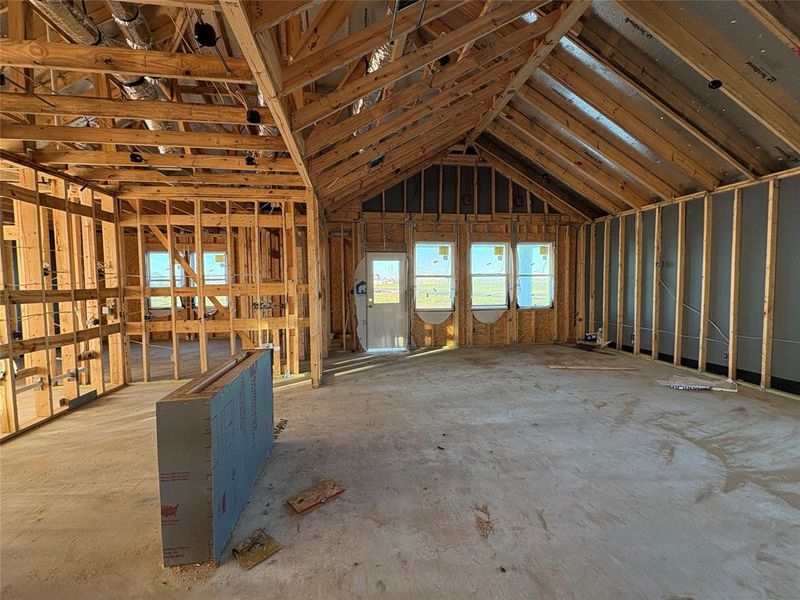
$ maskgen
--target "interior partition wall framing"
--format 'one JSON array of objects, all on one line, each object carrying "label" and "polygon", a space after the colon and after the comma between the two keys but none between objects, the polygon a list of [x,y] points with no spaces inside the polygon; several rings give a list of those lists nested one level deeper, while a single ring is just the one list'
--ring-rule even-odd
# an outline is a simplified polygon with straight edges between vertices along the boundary
[{"label": "interior partition wall framing", "polygon": [[582,228],[588,242],[582,253],[587,267],[584,277],[585,332],[592,332],[604,327],[603,336],[624,351],[782,391],[800,395],[800,321],[797,308],[800,304],[800,241],[794,228],[800,217],[800,172],[796,168],[753,182],[728,186],[709,194],[696,195],[599,220]]}]

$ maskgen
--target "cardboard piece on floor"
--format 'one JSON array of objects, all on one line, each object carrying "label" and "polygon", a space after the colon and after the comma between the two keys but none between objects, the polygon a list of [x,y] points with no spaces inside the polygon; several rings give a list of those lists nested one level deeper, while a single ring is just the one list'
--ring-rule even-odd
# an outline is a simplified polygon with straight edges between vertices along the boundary
[{"label": "cardboard piece on floor", "polygon": [[280,545],[271,536],[266,533],[264,529],[260,529],[232,550],[232,554],[237,563],[243,568],[248,570],[272,556],[280,549]]},{"label": "cardboard piece on floor", "polygon": [[346,487],[334,480],[324,480],[288,499],[287,503],[297,514],[304,514],[331,500],[345,491]]}]

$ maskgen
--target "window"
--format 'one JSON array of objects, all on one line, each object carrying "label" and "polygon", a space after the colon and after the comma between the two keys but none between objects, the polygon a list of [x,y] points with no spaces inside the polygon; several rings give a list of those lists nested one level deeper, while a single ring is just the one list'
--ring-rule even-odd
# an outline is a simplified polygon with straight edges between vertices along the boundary
[{"label": "window", "polygon": [[[221,251],[203,251],[204,286],[224,285],[227,284],[227,264],[226,253]],[[196,253],[192,252],[190,258],[190,263],[194,270],[197,271],[197,257]],[[216,298],[223,306],[227,306],[228,302],[227,296],[218,296],[217,294]],[[214,308],[214,305],[208,297],[206,297],[205,304],[206,308]],[[196,287],[194,280],[191,280],[190,286]]]},{"label": "window", "polygon": [[[169,255],[167,251],[159,252],[155,252],[148,252],[146,258],[146,266],[147,272],[146,283],[147,287],[154,288],[170,288]],[[168,296],[153,296],[148,298],[148,307],[156,309],[171,308],[171,298]],[[183,282],[183,270],[180,265],[174,264],[174,270],[175,286],[181,286]]]},{"label": "window", "polygon": [[549,308],[553,306],[554,275],[553,262],[553,245],[549,243],[526,243],[517,245],[518,272],[517,281],[517,296],[518,306],[522,308]]},{"label": "window", "polygon": [[400,304],[400,260],[372,260],[372,266],[373,288],[373,304]]},{"label": "window", "polygon": [[472,295],[471,301],[473,309],[507,308],[508,304],[507,265],[507,245],[503,243],[473,243],[471,247],[470,261],[471,271]]},{"label": "window", "polygon": [[453,310],[454,289],[452,257],[453,244],[449,243],[416,243],[415,248],[414,264],[415,284],[414,289],[416,310]]}]

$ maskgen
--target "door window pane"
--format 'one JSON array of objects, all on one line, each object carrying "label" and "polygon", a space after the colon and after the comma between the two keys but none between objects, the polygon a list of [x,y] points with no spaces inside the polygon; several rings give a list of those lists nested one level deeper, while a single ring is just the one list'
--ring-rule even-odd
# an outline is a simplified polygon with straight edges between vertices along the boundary
[{"label": "door window pane", "polygon": [[400,304],[400,273],[399,275],[400,262],[396,260],[376,260],[372,261],[373,304]]}]

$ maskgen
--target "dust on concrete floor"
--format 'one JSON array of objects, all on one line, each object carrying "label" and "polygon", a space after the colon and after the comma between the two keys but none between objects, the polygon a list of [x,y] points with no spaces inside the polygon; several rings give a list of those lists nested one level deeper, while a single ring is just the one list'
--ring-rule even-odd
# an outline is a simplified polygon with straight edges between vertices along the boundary
[{"label": "dust on concrete floor", "polygon": [[[800,402],[747,390],[737,394],[673,391],[653,382],[677,372],[671,367],[622,355],[596,356],[557,345],[425,352],[392,358],[339,353],[328,364],[325,388],[280,391],[275,416],[289,419],[232,538],[238,540],[262,526],[284,546],[273,558],[245,573],[227,555],[218,570],[165,570],[160,567],[159,506],[155,465],[153,401],[175,387],[174,382],[132,386],[2,447],[2,593],[7,598],[402,598],[673,599],[797,599],[800,585]],[[294,493],[324,478],[336,478],[348,487],[343,496],[305,516],[290,515],[283,502]],[[587,362],[635,366],[636,372],[549,371],[546,364]]]}]

